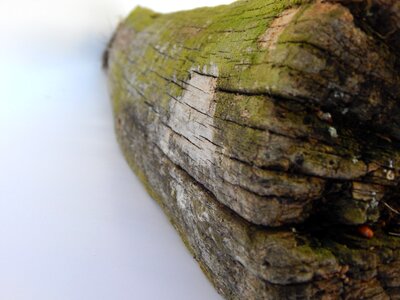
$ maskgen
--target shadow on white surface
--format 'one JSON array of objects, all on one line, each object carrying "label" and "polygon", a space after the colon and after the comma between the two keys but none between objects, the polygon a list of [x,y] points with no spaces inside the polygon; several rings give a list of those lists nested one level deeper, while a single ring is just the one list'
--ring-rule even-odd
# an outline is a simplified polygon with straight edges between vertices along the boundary
[{"label": "shadow on white surface", "polygon": [[38,35],[30,34],[36,30],[16,23],[15,35],[23,39],[19,40],[11,34],[7,28],[0,30],[3,45],[0,51],[0,278],[0,300],[56,300],[69,299],[77,300],[172,299],[221,299],[203,274],[158,206],[146,193],[125,162],[115,140],[111,111],[105,77],[100,68],[100,57],[110,31],[103,35],[104,27],[65,41],[53,31],[46,35],[39,23]]}]

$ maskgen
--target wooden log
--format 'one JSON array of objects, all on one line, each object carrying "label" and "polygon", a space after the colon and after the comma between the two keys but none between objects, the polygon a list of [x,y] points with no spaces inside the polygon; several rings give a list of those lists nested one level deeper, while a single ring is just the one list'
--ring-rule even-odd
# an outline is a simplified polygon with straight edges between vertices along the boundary
[{"label": "wooden log", "polygon": [[[229,5],[163,15],[139,7],[120,24],[105,54],[104,62],[109,77],[118,138],[127,160],[146,186],[150,194],[158,201],[209,278],[227,299],[386,299],[400,297],[400,285],[397,268],[400,263],[399,214],[400,118],[398,101],[400,97],[399,6],[395,1],[338,1],[282,0],[278,1],[242,0]],[[376,232],[370,241],[363,236],[357,226],[366,224]],[[386,16],[384,27],[379,21]]]}]

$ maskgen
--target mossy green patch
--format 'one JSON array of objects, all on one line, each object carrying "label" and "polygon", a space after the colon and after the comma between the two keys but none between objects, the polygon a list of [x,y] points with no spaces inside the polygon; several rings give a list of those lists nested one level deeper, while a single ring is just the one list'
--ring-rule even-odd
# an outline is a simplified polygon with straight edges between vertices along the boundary
[{"label": "mossy green patch", "polygon": [[126,19],[125,22],[130,24],[135,31],[139,32],[145,29],[145,28],[153,23],[155,18],[156,18],[162,15],[144,7],[137,6]]},{"label": "mossy green patch", "polygon": [[[228,6],[222,6],[211,8],[202,8],[189,11],[163,15],[156,14],[149,10],[139,7],[126,19],[123,25],[132,29],[136,32],[131,47],[135,47],[135,43],[147,43],[140,46],[145,52],[130,51],[129,61],[134,62],[135,67],[130,70],[137,80],[159,87],[160,93],[155,96],[157,103],[167,109],[168,102],[167,95],[178,97],[183,93],[182,83],[187,81],[193,69],[201,72],[213,66],[217,69],[223,85],[225,79],[236,73],[245,86],[248,82],[254,82],[255,78],[260,77],[260,83],[266,75],[270,80],[265,81],[273,85],[278,82],[279,74],[274,73],[274,69],[263,66],[246,69],[241,67],[237,69],[237,64],[246,64],[251,65],[264,62],[266,51],[258,49],[258,38],[266,30],[275,17],[287,9],[311,1],[297,0],[265,1],[256,0],[252,1],[238,1]],[[152,98],[143,87],[137,87],[142,89],[145,97]]]}]

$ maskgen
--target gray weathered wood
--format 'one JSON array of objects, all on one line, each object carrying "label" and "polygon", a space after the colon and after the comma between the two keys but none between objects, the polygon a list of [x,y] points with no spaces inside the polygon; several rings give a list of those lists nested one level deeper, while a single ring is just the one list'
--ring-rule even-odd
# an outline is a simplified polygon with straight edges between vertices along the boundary
[{"label": "gray weathered wood", "polygon": [[[119,141],[130,164],[146,186],[150,194],[159,202],[206,273],[224,296],[236,299],[384,299],[400,297],[399,267],[400,261],[400,240],[395,236],[399,226],[399,211],[400,118],[398,101],[400,97],[399,4],[394,0],[342,1],[283,0],[277,1],[248,0],[235,2],[231,5],[163,15],[138,7],[118,28],[106,52],[105,63],[109,77]],[[375,231],[375,237],[369,241],[358,233],[357,226],[368,223]]]}]

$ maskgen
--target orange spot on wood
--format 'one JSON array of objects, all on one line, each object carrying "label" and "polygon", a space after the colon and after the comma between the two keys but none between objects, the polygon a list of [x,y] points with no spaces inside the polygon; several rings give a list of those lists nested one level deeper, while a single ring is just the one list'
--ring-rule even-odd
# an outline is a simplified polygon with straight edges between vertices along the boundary
[{"label": "orange spot on wood", "polygon": [[370,239],[371,238],[374,236],[374,233],[372,229],[367,225],[361,225],[363,226],[359,226],[358,229],[359,234],[366,238]]}]

